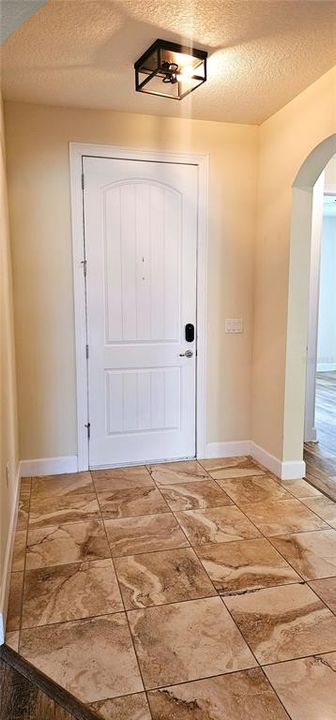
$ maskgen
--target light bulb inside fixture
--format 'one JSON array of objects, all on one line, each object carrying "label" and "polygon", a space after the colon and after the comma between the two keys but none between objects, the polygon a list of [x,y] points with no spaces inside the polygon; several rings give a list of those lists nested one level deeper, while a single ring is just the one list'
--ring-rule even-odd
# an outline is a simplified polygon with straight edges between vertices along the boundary
[{"label": "light bulb inside fixture", "polygon": [[177,76],[178,80],[182,81],[185,79],[191,78],[194,72],[194,69],[192,65],[184,65],[186,66],[181,66],[177,74]]}]

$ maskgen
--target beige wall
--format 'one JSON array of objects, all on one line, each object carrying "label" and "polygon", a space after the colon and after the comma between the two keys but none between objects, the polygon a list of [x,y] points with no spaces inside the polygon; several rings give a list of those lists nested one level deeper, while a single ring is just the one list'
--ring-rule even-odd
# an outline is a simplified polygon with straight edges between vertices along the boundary
[{"label": "beige wall", "polygon": [[[336,68],[325,75],[262,125],[260,129],[260,148],[258,178],[258,213],[256,257],[254,348],[253,354],[252,407],[253,440],[272,454],[285,460],[296,460],[302,451],[303,415],[308,308],[309,274],[309,233],[302,238],[305,248],[295,239],[295,248],[292,242],[292,284],[289,288],[289,271],[292,201],[292,187],[299,169],[311,151],[326,138],[336,131]],[[291,313],[289,326],[287,331],[288,298],[291,308],[296,304],[296,314]]]},{"label": "beige wall", "polygon": [[[209,207],[208,388],[207,441],[216,442],[250,439],[277,458],[299,459],[301,451],[300,428],[304,389],[308,278],[307,252],[296,304],[300,311],[287,327],[288,297],[294,298],[289,282],[292,185],[303,162],[316,145],[336,130],[335,70],[329,72],[260,127],[238,125],[89,110],[69,109],[7,102],[5,111],[14,272],[14,286],[20,427],[20,457],[28,459],[76,454],[76,414],[73,303],[68,155],[68,142],[72,141],[210,153]],[[238,337],[224,335],[224,317],[244,317],[245,333]],[[253,345],[252,378],[251,373],[252,341]]]},{"label": "beige wall", "polygon": [[2,105],[0,96],[0,141],[1,145],[0,166],[0,637],[1,635],[1,614],[4,608],[5,575],[7,571],[6,564],[9,560],[8,554],[10,540],[9,536],[10,524],[13,514],[17,480],[17,461],[18,457],[16,427],[16,403],[14,347],[11,278],[11,265],[9,245],[7,195],[5,168],[5,151]]},{"label": "beige wall", "polygon": [[[20,430],[20,457],[27,459],[76,454],[75,370],[68,143],[72,141],[209,153],[210,160],[209,198],[208,389],[207,441],[245,440],[250,438],[251,361],[253,310],[253,257],[255,234],[255,212],[258,127],[98,111],[61,108],[15,103],[6,103],[6,127],[11,226],[13,246],[14,282]],[[244,318],[245,332],[240,336],[224,335],[224,317],[240,317]]]}]

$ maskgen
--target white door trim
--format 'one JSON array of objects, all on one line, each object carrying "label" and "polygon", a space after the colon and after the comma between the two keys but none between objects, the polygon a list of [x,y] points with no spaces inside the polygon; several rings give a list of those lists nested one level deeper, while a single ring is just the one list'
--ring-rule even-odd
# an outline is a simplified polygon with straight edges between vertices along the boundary
[{"label": "white door trim", "polygon": [[84,232],[82,194],[82,156],[106,157],[110,158],[197,165],[198,169],[198,221],[197,244],[197,333],[196,398],[196,457],[204,457],[206,452],[206,339],[207,315],[208,202],[208,155],[146,150],[93,144],[69,143],[70,163],[71,207],[72,231],[73,269],[76,364],[78,470],[88,470],[88,449],[86,425],[88,421],[88,393],[86,351],[85,290],[83,267]]}]

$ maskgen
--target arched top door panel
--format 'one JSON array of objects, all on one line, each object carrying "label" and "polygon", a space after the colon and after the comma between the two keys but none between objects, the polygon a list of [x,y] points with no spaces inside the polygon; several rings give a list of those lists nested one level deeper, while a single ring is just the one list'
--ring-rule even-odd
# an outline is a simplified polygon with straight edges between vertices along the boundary
[{"label": "arched top door panel", "polygon": [[177,342],[181,330],[180,309],[181,267],[181,193],[162,183],[150,181],[145,178],[137,178],[108,185],[103,188],[101,200],[103,204],[103,247],[105,282],[105,343],[166,342]]}]

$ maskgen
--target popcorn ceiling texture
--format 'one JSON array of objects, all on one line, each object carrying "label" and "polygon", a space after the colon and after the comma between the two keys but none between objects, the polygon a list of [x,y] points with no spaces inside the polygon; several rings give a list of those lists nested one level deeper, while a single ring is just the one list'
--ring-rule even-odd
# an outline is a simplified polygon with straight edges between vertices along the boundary
[{"label": "popcorn ceiling texture", "polygon": [[[2,47],[3,92],[6,99],[64,106],[73,106],[242,123],[260,124],[333,66],[336,58],[336,2],[327,0],[258,0],[159,0],[50,0],[11,34]],[[134,91],[133,62],[158,37],[191,43],[209,50],[209,81],[181,103],[139,94]]]}]

